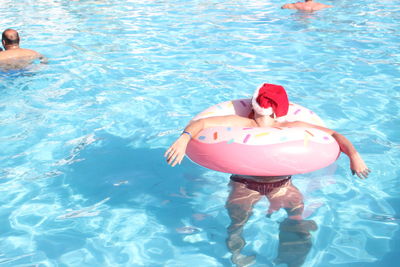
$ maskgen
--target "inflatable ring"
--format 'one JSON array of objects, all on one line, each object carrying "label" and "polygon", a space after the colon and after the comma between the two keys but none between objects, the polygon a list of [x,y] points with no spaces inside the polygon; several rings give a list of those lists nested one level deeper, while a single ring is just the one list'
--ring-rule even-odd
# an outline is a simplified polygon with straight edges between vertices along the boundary
[{"label": "inflatable ring", "polygon": [[[339,157],[340,149],[335,139],[329,134],[314,128],[288,127],[258,127],[254,128],[232,127],[213,127],[204,129],[189,142],[186,153],[189,158],[196,163],[210,169],[231,174],[261,176],[272,176],[291,175],[309,172],[325,167],[333,163]],[[248,117],[252,110],[251,99],[239,99],[218,104],[207,109],[196,116],[193,120],[214,116],[235,115]],[[290,103],[288,113],[286,117],[286,121],[302,121],[321,126],[325,126],[320,117],[312,111],[295,103]]]}]

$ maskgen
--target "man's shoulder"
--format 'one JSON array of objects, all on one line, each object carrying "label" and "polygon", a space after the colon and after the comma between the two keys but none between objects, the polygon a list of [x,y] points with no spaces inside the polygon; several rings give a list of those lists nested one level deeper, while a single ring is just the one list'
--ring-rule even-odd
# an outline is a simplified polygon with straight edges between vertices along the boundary
[{"label": "man's shoulder", "polygon": [[294,8],[297,9],[301,10],[307,8],[307,6],[305,2],[295,2],[297,3],[293,3]]},{"label": "man's shoulder", "polygon": [[33,55],[38,55],[39,57],[40,53],[39,53],[34,50],[30,49],[20,48],[20,53],[22,53],[28,55],[28,54]]},{"label": "man's shoulder", "polygon": [[314,3],[314,8],[318,10],[326,8],[329,8],[333,6],[329,5],[328,5],[320,3]]},{"label": "man's shoulder", "polygon": [[283,9],[294,9],[308,11],[320,10],[320,9],[332,7],[333,6],[322,4],[323,3],[311,2],[313,3],[308,2],[304,2],[298,1],[300,2],[290,3],[286,4],[281,7]]},{"label": "man's shoulder", "polygon": [[19,48],[17,49],[7,50],[2,52],[2,54],[4,57],[13,58],[27,58],[25,57],[32,58],[32,59],[41,57],[41,54],[31,49]]},{"label": "man's shoulder", "polygon": [[43,56],[39,53],[35,51],[30,49],[19,48],[17,49],[7,50],[0,52],[0,60],[3,64],[5,61],[8,65],[8,63],[21,62],[30,62],[36,59],[38,59],[42,60]]},{"label": "man's shoulder", "polygon": [[298,3],[288,3],[286,4],[285,4],[280,8],[285,9],[296,9],[296,4]]}]

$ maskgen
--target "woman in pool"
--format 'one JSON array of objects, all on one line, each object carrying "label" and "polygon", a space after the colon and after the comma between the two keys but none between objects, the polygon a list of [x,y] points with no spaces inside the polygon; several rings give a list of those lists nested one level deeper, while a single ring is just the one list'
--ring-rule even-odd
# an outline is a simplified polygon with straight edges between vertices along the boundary
[{"label": "woman in pool", "polygon": [[202,130],[206,128],[218,126],[235,127],[309,127],[318,129],[326,132],[331,135],[336,140],[340,147],[341,152],[345,153],[350,158],[350,166],[352,173],[357,175],[361,179],[367,178],[370,171],[357,151],[349,140],[342,135],[330,129],[300,121],[290,122],[284,121],[284,118],[287,113],[289,104],[286,92],[282,86],[270,84],[263,84],[255,93],[252,100],[253,112],[250,118],[234,115],[210,117],[190,122],[186,127],[180,136],[167,150],[165,154],[168,164],[174,166],[181,163],[185,154],[187,145],[192,137],[197,135]]},{"label": "woman in pool", "polygon": [[[301,266],[305,259],[312,245],[310,231],[316,230],[317,226],[314,221],[303,219],[304,206],[302,193],[291,183],[291,176],[254,176],[232,175],[230,183],[231,189],[226,205],[231,221],[228,229],[227,246],[232,255],[232,262],[238,266],[244,266],[253,263],[255,256],[245,256],[240,253],[246,243],[242,236],[243,228],[252,213],[253,206],[265,195],[271,204],[267,213],[269,217],[273,212],[282,208],[286,210],[288,218],[280,223],[279,243],[278,254],[276,262],[285,263],[291,266]],[[249,118],[234,115],[210,117],[190,122],[181,135],[167,150],[165,154],[168,164],[174,166],[181,163],[185,154],[187,146],[191,138],[205,128],[218,126],[235,127],[310,127],[319,129],[332,135],[338,143],[341,151],[345,153],[350,159],[350,165],[352,172],[362,179],[367,178],[370,171],[354,147],[348,139],[333,130],[299,121],[293,122],[284,122],[284,117],[288,111],[289,102],[285,91],[282,86],[270,84],[263,84],[255,93],[252,100],[253,111]]]}]

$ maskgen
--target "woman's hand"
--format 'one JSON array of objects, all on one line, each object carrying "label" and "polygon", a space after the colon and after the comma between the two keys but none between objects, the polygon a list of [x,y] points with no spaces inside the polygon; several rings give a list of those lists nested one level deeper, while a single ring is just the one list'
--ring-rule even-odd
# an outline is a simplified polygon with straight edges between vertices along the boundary
[{"label": "woman's hand", "polygon": [[350,159],[350,167],[353,175],[356,174],[359,178],[363,179],[367,178],[370,172],[371,172],[361,157],[358,153],[356,153],[349,157]]},{"label": "woman's hand", "polygon": [[182,134],[167,150],[164,155],[167,159],[167,163],[171,165],[173,167],[176,165],[181,163],[185,155],[186,149],[187,146],[191,138],[188,134]]}]

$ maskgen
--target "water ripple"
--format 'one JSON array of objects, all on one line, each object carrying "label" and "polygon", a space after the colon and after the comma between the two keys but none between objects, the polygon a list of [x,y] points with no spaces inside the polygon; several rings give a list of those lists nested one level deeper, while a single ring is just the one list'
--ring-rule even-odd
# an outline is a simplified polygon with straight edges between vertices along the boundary
[{"label": "water ripple", "polygon": [[[193,116],[210,105],[235,98],[250,97],[255,87],[264,82],[283,84],[288,91],[291,101],[307,106],[323,117],[327,125],[344,134],[353,142],[373,171],[370,180],[360,182],[351,177],[347,158],[340,157],[331,173],[315,173],[293,178],[307,199],[309,214],[321,227],[315,234],[314,256],[307,259],[310,266],[362,264],[381,260],[390,250],[389,243],[398,228],[399,169],[398,165],[400,138],[398,129],[400,109],[399,66],[399,19],[397,1],[373,2],[334,2],[335,8],[310,14],[279,9],[282,3],[267,1],[115,1],[5,1],[0,7],[3,25],[19,29],[23,47],[34,49],[49,57],[49,65],[35,64],[25,70],[0,74],[0,166],[2,234],[0,264],[34,265],[115,266],[179,266],[195,261],[204,266],[230,266],[229,254],[225,246],[227,215],[224,207],[227,195],[227,175],[205,170],[185,160],[179,168],[169,169],[162,160],[163,151]],[[256,241],[247,249],[270,254],[256,259],[259,264],[269,264],[274,259],[278,240],[276,223],[285,213],[278,213],[266,222],[264,214],[268,204],[264,202],[257,206],[246,233]],[[370,244],[383,249],[372,251]],[[96,204],[81,207],[83,202]]]}]

